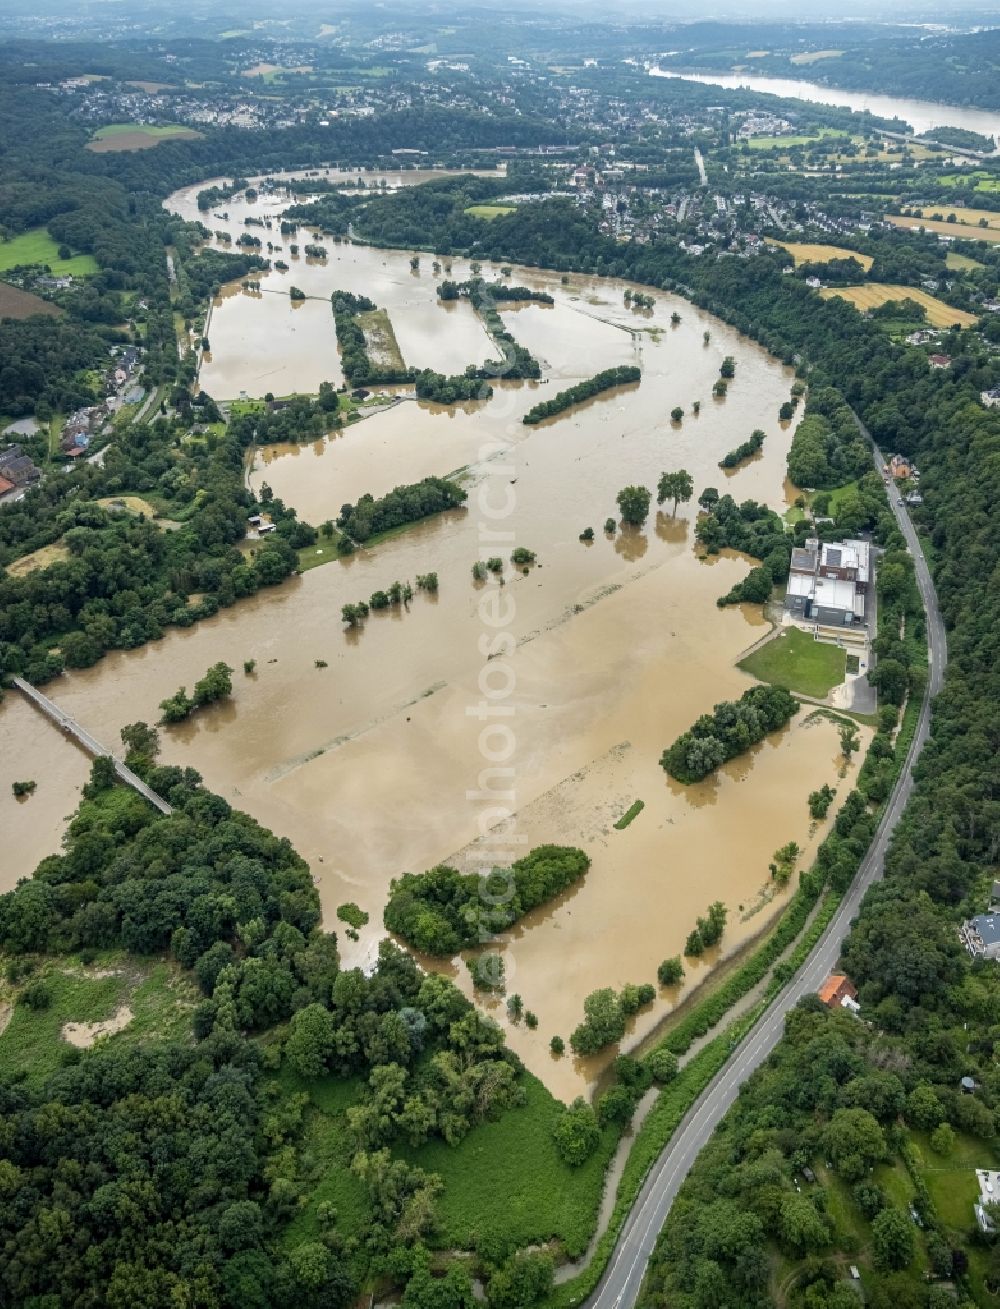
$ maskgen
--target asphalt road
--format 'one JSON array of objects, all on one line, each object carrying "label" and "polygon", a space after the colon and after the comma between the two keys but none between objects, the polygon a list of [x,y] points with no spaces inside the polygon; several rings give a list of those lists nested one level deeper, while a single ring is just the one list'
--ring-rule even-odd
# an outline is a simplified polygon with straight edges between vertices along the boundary
[{"label": "asphalt road", "polygon": [[[783,1035],[785,1016],[806,994],[816,991],[838,962],[841,946],[868,888],[882,876],[887,845],[913,790],[912,769],[929,735],[931,700],[941,687],[947,656],[946,637],[933,584],[911,522],[893,484],[887,488],[892,509],[916,564],[916,578],[927,618],[929,650],[929,677],[916,731],[903,768],[892,793],[868,853],[835,916],[803,965],[747,1036],[735,1048],[724,1066],[697,1100],[652,1169],[623,1228],[604,1275],[588,1304],[590,1309],[630,1309],[636,1303],[650,1256],[676,1195],[701,1150],[736,1099],[741,1085],[767,1058]],[[881,472],[883,457],[873,442],[876,465]],[[871,439],[861,423],[862,434]]]}]

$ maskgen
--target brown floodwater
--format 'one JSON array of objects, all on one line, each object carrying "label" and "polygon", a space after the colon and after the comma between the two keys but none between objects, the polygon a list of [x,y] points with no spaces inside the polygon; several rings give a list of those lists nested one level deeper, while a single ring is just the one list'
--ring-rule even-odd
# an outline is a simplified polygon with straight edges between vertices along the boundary
[{"label": "brown floodwater", "polygon": [[[786,898],[768,889],[768,864],[776,847],[795,839],[810,856],[826,825],[812,832],[805,797],[825,781],[840,786],[835,725],[800,714],[793,724],[697,788],[678,787],[658,767],[661,750],[716,700],[737,696],[752,683],[734,663],[767,629],[759,605],[719,610],[714,601],[746,573],[750,561],[732,554],[700,561],[693,548],[694,505],[655,508],[643,530],[602,531],[622,485],[655,486],[660,471],[687,467],[699,492],[707,484],[784,507],[785,458],[794,426],[776,420],[792,374],[758,348],[694,307],[657,292],[653,314],[637,315],[623,304],[624,283],[516,269],[512,279],[550,290],[557,304],[503,311],[511,332],[545,362],[546,383],[500,383],[491,400],[448,409],[409,400],[320,442],[261,450],[252,474],[315,523],[366,492],[464,468],[469,507],[435,518],[137,651],[118,653],[49,687],[54,698],[110,746],[126,721],[157,718],[159,702],[222,658],[237,669],[233,700],[162,734],[164,760],[195,765],[211,788],[294,842],[313,870],[329,927],[339,904],[353,899],[372,916],[356,945],[340,937],[348,965],[373,959],[390,879],[449,860],[467,870],[509,861],[540,842],[578,843],[594,861],[583,882],[521,924],[501,942],[509,985],[539,1017],[538,1031],[510,1028],[510,1043],[559,1096],[590,1089],[614,1051],[586,1062],[549,1056],[551,1035],[569,1036],[591,989],[653,980],[660,959],[680,952],[697,915],[718,898],[729,907],[726,952],[762,929]],[[418,358],[400,323],[420,324],[422,359],[458,367],[483,358],[490,345],[478,323],[437,303],[429,260],[412,274],[408,254],[344,244],[301,275],[366,293],[388,311],[407,362]],[[30,764],[41,785],[32,800],[13,807],[6,784],[4,885],[29,872],[39,856],[53,850],[86,766],[80,755],[12,694],[0,711],[0,758]],[[213,313],[211,363],[249,393],[270,358],[288,360],[268,389],[280,395],[317,364],[286,345],[295,317],[278,295],[227,299],[244,321],[248,345],[231,355]],[[530,405],[608,366],[640,361],[644,378],[533,428],[520,423]],[[360,632],[343,630],[341,605],[431,569],[440,577],[438,596],[417,595],[408,610],[373,614]],[[525,576],[506,563],[506,586],[474,584],[470,565],[493,554],[506,558],[515,544],[538,551],[538,562]],[[630,1042],[659,1022],[719,957],[717,952],[689,965],[685,987],[662,993],[629,1033]],[[717,461],[759,426],[768,433],[761,456],[726,478]],[[738,363],[726,400],[713,402],[710,388],[727,353]],[[611,825],[638,798],[646,807],[625,831]],[[301,352],[328,355],[330,338],[305,336]],[[464,964],[453,971],[467,993],[471,984]],[[678,426],[668,416],[677,403],[687,412]]]}]

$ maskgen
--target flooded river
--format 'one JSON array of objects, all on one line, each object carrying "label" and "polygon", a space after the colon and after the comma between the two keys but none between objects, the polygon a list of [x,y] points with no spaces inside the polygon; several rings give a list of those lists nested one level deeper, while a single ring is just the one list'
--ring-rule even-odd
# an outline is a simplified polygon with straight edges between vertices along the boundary
[{"label": "flooded river", "polygon": [[980,133],[1000,145],[1000,112],[972,107],[951,105],[911,98],[843,89],[802,79],[764,76],[744,72],[680,73],[654,67],[651,71],[653,76],[675,77],[730,89],[741,89],[846,108],[859,112],[868,112],[880,118],[900,120],[907,123],[916,135],[930,134],[938,127],[953,127]]},{"label": "flooded river", "polygon": [[[237,669],[233,700],[162,734],[164,760],[197,766],[209,786],[293,842],[311,866],[331,928],[338,904],[354,900],[372,917],[356,945],[340,937],[347,964],[372,959],[390,879],[449,860],[470,871],[550,841],[581,845],[593,861],[582,883],[526,920],[502,943],[509,986],[539,1018],[538,1030],[509,1029],[510,1043],[557,1094],[568,1097],[593,1086],[607,1058],[554,1060],[547,1049],[552,1034],[568,1039],[591,989],[654,980],[658,962],[680,952],[697,915],[718,898],[730,909],[723,949],[732,950],[764,927],[785,897],[769,893],[768,864],[776,848],[794,839],[810,854],[825,828],[811,832],[806,795],[827,781],[840,787],[835,724],[801,713],[790,727],[697,788],[673,785],[657,764],[662,749],[715,701],[737,696],[751,684],[734,661],[767,630],[758,605],[720,611],[714,603],[750,566],[736,555],[701,562],[693,550],[694,505],[655,507],[645,528],[604,533],[619,488],[634,482],[654,488],[660,471],[687,467],[698,492],[708,484],[783,507],[790,428],[776,419],[793,377],[779,362],[696,308],[658,292],[651,314],[626,308],[623,283],[516,268],[511,280],[551,291],[555,305],[503,310],[508,328],[546,364],[541,384],[500,384],[491,400],[446,410],[410,400],[317,443],[260,450],[251,475],[317,523],[363,493],[463,468],[469,507],[421,524],[349,559],[325,565],[185,631],[60,679],[48,691],[102,741],[116,745],[122,723],[158,717],[158,703],[221,658]],[[212,313],[212,360],[202,379],[227,377],[230,393],[257,394],[269,358],[268,388],[279,394],[338,377],[328,296],[334,287],[364,292],[388,311],[405,360],[450,369],[487,358],[492,345],[468,305],[441,306],[429,257],[412,273],[409,254],[329,242],[328,263],[263,277],[261,294],[228,298]],[[53,848],[87,766],[81,756],[12,694],[0,711],[0,758],[39,778],[37,795],[15,807],[1,778],[7,886]],[[641,363],[643,380],[531,429],[520,418],[537,400],[614,364]],[[407,611],[373,614],[362,631],[344,631],[340,606],[432,569],[440,576],[438,596],[418,594]],[[538,552],[527,576],[506,564],[504,589],[473,583],[471,564],[518,544]],[[630,1042],[660,1021],[719,958],[716,952],[688,965],[685,986],[659,996],[630,1032]],[[270,293],[291,278],[318,301],[315,318],[291,347],[288,296]],[[717,461],[758,426],[768,433],[762,456],[726,479]],[[737,360],[727,399],[713,401],[710,388],[727,353]],[[612,825],[637,798],[646,808],[624,832]],[[219,326],[229,312],[243,345],[231,347]],[[239,207],[229,201],[231,231],[243,228]],[[171,201],[187,213],[194,188]],[[687,411],[679,426],[668,417],[675,404]],[[468,265],[456,259],[452,276],[467,277]],[[455,979],[469,991],[464,964]]]}]

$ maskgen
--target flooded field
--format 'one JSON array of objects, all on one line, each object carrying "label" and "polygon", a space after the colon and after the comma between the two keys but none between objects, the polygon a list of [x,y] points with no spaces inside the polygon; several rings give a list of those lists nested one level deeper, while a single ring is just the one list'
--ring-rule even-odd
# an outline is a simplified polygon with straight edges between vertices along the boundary
[{"label": "flooded field", "polygon": [[[707,484],[783,508],[790,427],[776,420],[792,374],[718,321],[660,292],[651,314],[625,308],[623,283],[516,269],[511,280],[551,291],[556,305],[503,310],[511,333],[545,362],[542,383],[501,383],[491,400],[446,410],[409,400],[321,442],[260,450],[252,475],[317,524],[364,493],[463,468],[470,504],[136,651],[119,653],[48,688],[54,699],[110,745],[125,722],[156,719],[159,702],[221,658],[237,669],[233,700],[162,734],[164,760],[197,766],[209,786],[292,841],[310,863],[331,928],[338,904],[353,899],[372,916],[357,945],[340,938],[348,965],[373,957],[390,879],[449,860],[468,870],[510,860],[543,841],[581,845],[594,862],[581,884],[525,921],[503,943],[509,985],[539,1017],[539,1030],[511,1029],[510,1043],[557,1094],[571,1096],[592,1086],[608,1056],[586,1062],[549,1056],[551,1035],[569,1036],[591,989],[654,980],[658,962],[680,952],[697,915],[717,898],[728,906],[727,953],[761,930],[784,901],[767,886],[774,849],[794,839],[810,854],[826,827],[812,832],[805,797],[824,782],[850,789],[838,776],[836,727],[803,711],[784,731],[697,788],[676,787],[658,766],[659,753],[701,713],[752,684],[734,662],[766,629],[758,606],[719,610],[715,602],[750,566],[739,556],[700,561],[692,548],[695,505],[655,507],[645,528],[603,532],[620,487],[638,482],[654,489],[660,471],[687,468],[699,493]],[[270,358],[277,363],[267,388],[280,395],[338,375],[317,366],[333,359],[329,293],[336,287],[363,292],[388,312],[405,360],[450,371],[487,357],[491,344],[468,305],[440,306],[428,255],[411,271],[409,254],[330,244],[328,261],[287,275],[317,300],[316,335],[287,343],[298,314],[281,295],[233,296],[214,311],[203,386],[222,399],[208,372],[253,395]],[[71,811],[86,762],[12,694],[0,711],[0,759],[37,757],[36,773],[62,777],[6,816],[4,885],[56,846],[60,817]],[[531,429],[520,418],[540,398],[614,364],[640,363],[644,379]],[[341,605],[433,569],[441,590],[344,632]],[[504,588],[473,583],[471,564],[517,545],[537,551],[539,561],[525,576],[506,563]],[[662,1018],[717,960],[717,953],[688,964],[685,987],[661,995],[629,1034],[630,1042]],[[727,479],[717,461],[759,426],[768,434],[761,456]],[[725,400],[712,400],[711,387],[726,354],[736,358],[736,375]],[[218,325],[231,306],[246,345],[229,346]],[[646,808],[624,832],[612,825],[637,798]],[[174,198],[177,208],[193,205],[193,189]],[[468,277],[468,265],[455,260],[452,277]],[[668,417],[675,404],[686,410],[679,426]],[[464,964],[455,979],[469,990]]]}]

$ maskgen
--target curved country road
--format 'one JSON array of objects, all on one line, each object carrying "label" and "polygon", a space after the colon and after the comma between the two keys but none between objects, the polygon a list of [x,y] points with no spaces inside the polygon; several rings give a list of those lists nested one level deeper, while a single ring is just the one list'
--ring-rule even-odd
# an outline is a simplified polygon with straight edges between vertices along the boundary
[{"label": "curved country road", "polygon": [[[947,656],[946,638],[934,587],[913,526],[893,483],[888,484],[889,502],[914,560],[917,582],[926,614],[929,652],[929,676],[913,741],[870,848],[837,913],[798,972],[777,997],[752,1031],[734,1049],[728,1061],[695,1102],[648,1176],[627,1219],[599,1285],[588,1302],[589,1309],[630,1309],[635,1305],[650,1256],[677,1193],[700,1152],[737,1097],[741,1084],[765,1061],[783,1035],[785,1016],[805,995],[816,991],[837,963],[844,938],[868,888],[882,876],[887,845],[913,790],[912,769],[929,735],[931,701],[941,687]],[[872,441],[876,465],[881,472],[883,457]],[[870,435],[859,421],[859,429],[871,441]]]}]

